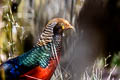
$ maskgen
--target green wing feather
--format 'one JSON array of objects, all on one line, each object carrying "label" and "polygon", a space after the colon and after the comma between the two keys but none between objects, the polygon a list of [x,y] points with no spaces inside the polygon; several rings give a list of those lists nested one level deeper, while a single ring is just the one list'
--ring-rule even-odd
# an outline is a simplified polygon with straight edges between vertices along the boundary
[{"label": "green wing feather", "polygon": [[49,45],[41,46],[36,46],[31,50],[18,57],[19,61],[19,65],[22,65],[28,67],[33,67],[39,65],[44,68],[46,68],[48,66],[50,59],[52,55],[51,46],[50,48],[51,43],[47,44]]}]

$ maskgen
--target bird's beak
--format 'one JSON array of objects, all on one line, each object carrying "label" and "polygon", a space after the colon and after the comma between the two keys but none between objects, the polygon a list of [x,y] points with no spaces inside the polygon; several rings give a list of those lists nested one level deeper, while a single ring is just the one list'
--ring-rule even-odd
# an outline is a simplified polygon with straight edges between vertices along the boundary
[{"label": "bird's beak", "polygon": [[70,25],[70,30],[71,28],[74,32],[75,31],[75,27],[71,26]]},{"label": "bird's beak", "polygon": [[73,29],[71,30],[75,31],[75,27],[74,27],[70,25],[63,28],[66,30],[67,29]]},{"label": "bird's beak", "polygon": [[[70,25],[71,26],[67,26],[61,29],[66,30],[71,29],[72,32],[76,32],[75,27],[74,27]],[[61,36],[66,36],[63,32],[63,35]]]}]

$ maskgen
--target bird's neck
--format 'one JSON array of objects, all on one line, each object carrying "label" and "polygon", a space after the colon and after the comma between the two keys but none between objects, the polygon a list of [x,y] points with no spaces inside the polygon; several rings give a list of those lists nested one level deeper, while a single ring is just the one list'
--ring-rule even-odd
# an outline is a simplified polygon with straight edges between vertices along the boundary
[{"label": "bird's neck", "polygon": [[62,36],[60,35],[57,35],[53,36],[53,44],[55,45],[57,53],[57,55],[61,54],[62,48]]},{"label": "bird's neck", "polygon": [[47,45],[47,43],[52,43],[53,41],[56,46],[57,47],[59,46],[57,45],[62,46],[62,35],[61,34],[53,35],[53,33],[52,32],[48,32],[47,34],[47,32],[43,32],[40,37],[37,43],[38,47],[39,46]]},{"label": "bird's neck", "polygon": [[48,44],[46,43],[52,42],[53,38],[53,28],[48,28],[44,29],[44,30],[40,36],[39,41],[38,39],[37,45],[41,46],[46,45]]},{"label": "bird's neck", "polygon": [[62,44],[62,35],[54,35],[53,37],[53,41],[56,46],[57,48],[57,46],[61,46]]}]

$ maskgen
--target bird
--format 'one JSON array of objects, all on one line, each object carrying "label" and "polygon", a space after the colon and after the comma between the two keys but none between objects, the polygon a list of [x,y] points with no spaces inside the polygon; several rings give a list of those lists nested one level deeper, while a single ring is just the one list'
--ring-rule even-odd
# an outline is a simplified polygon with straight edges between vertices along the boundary
[{"label": "bird", "polygon": [[53,19],[49,21],[47,25],[43,28],[43,30],[39,38],[34,47],[30,50],[14,58],[10,59],[9,60],[5,62],[0,65],[0,80],[50,80],[60,60],[60,59],[62,52],[62,46],[63,32],[69,29],[75,30],[75,28],[66,20],[62,18],[53,18]]}]

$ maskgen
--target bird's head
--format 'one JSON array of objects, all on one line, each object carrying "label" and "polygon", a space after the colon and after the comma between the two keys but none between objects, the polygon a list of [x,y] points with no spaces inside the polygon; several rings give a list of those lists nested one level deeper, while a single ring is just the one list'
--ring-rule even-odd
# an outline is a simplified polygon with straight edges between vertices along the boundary
[{"label": "bird's head", "polygon": [[62,36],[64,30],[65,31],[69,29],[71,29],[75,30],[75,28],[66,20],[62,18],[55,18],[51,20],[50,20],[46,26],[43,30],[43,31],[40,37],[38,44],[41,45],[45,45],[47,43],[52,41],[53,37],[53,36],[60,35]]}]

